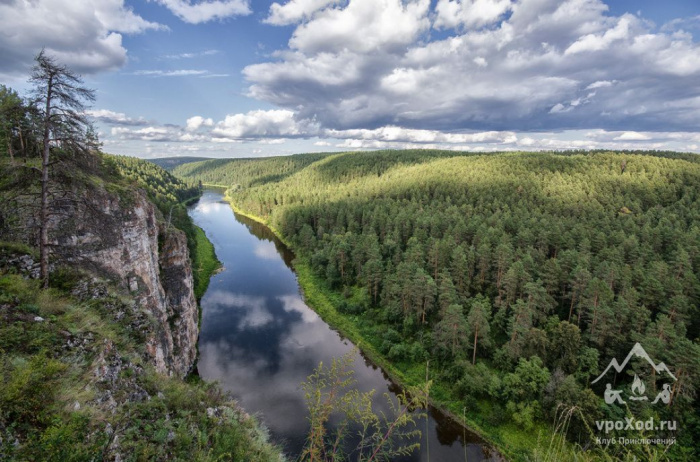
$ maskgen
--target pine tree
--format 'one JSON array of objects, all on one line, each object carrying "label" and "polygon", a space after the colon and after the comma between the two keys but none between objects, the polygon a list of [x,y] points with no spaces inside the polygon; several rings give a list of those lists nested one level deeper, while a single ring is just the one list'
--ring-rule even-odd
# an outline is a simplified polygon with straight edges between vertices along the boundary
[{"label": "pine tree", "polygon": [[475,364],[478,343],[480,337],[482,340],[482,344],[486,343],[483,339],[487,339],[490,331],[490,323],[492,308],[487,298],[481,296],[474,299],[471,306],[467,319],[470,333],[473,334],[474,341],[473,344],[473,353],[472,364]]},{"label": "pine tree", "polygon": [[51,151],[52,147],[70,151],[80,151],[87,152],[91,149],[87,135],[90,125],[84,114],[86,108],[85,103],[95,101],[94,91],[83,86],[83,82],[80,76],[64,65],[60,64],[42,50],[35,59],[36,63],[33,69],[30,81],[34,86],[34,103],[40,115],[42,138],[41,198],[40,213],[40,273],[44,288],[48,288],[49,276],[49,248],[50,182],[49,173],[51,165]]}]

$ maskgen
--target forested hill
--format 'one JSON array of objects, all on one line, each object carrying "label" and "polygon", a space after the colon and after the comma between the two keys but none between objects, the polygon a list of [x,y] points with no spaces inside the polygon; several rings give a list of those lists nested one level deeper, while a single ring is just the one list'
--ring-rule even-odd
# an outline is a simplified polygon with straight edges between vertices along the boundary
[{"label": "forested hill", "polygon": [[315,162],[331,155],[327,153],[314,153],[288,156],[253,159],[218,159],[181,165],[174,169],[173,173],[178,177],[200,181],[204,184],[235,186],[248,186],[270,182],[278,182]]},{"label": "forested hill", "polygon": [[[643,408],[643,415],[684,423],[669,454],[677,461],[699,456],[700,427],[696,390],[700,383],[700,316],[700,161],[692,154],[611,152],[469,154],[431,151],[389,151],[300,156],[258,160],[214,161],[180,166],[175,172],[183,178],[233,186],[228,193],[235,206],[266,219],[291,241],[299,257],[336,292],[345,295],[338,308],[354,322],[373,346],[409,375],[429,359],[437,381],[436,393],[458,413],[466,405],[472,420],[500,444],[524,448],[529,445],[511,434],[556,420],[557,409],[577,409],[567,436],[584,447],[593,437],[594,419],[613,418],[616,408],[602,404],[604,382],[589,385],[613,357],[622,360],[635,342],[641,342],[650,356],[671,365],[679,378],[673,385],[674,406]],[[649,389],[661,389],[661,376],[644,375]],[[617,446],[621,456],[648,458],[648,454],[622,454],[639,448]]]},{"label": "forested hill", "polygon": [[159,158],[147,159],[148,161],[153,163],[157,165],[166,170],[171,171],[178,166],[183,164],[195,162],[199,162],[211,159],[212,158],[200,157],[187,156],[185,157],[177,157]]},{"label": "forested hill", "polygon": [[145,188],[150,197],[160,208],[173,203],[184,202],[199,196],[201,192],[197,183],[193,181],[184,181],[176,177],[161,167],[149,161],[133,157],[112,155],[104,155],[114,163],[121,175],[128,179],[135,181]]}]

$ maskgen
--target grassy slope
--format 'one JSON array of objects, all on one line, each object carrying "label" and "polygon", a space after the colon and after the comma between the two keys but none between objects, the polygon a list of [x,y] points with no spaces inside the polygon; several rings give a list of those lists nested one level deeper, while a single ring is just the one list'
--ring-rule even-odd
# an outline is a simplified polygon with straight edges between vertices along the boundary
[{"label": "grassy slope", "polygon": [[[150,365],[142,361],[144,346],[129,325],[134,319],[128,311],[124,318],[116,319],[114,309],[121,310],[130,302],[113,291],[95,299],[81,300],[67,292],[74,281],[64,273],[53,278],[52,290],[40,291],[38,282],[3,272],[0,276],[2,311],[0,318],[0,431],[4,442],[0,444],[0,460],[100,460],[111,442],[104,431],[108,426],[119,431],[119,453],[141,460],[218,460],[221,456],[254,461],[276,460],[277,450],[270,447],[255,421],[247,417],[222,395],[215,386],[200,382],[190,383],[157,374]],[[122,364],[116,379],[107,383],[95,379],[94,372],[104,344],[112,344]],[[227,409],[221,419],[207,417],[206,408]],[[110,395],[119,405],[112,412],[107,411],[103,398]],[[151,398],[143,400],[129,396],[141,389]],[[2,245],[0,252],[12,246]],[[37,315],[45,321],[35,321]]]},{"label": "grassy slope", "polygon": [[221,267],[221,262],[216,258],[215,250],[213,245],[206,236],[205,232],[200,228],[195,225],[195,238],[196,242],[195,251],[192,257],[192,271],[197,274],[195,289],[194,289],[197,300],[200,300],[208,288],[210,277],[218,271]]}]

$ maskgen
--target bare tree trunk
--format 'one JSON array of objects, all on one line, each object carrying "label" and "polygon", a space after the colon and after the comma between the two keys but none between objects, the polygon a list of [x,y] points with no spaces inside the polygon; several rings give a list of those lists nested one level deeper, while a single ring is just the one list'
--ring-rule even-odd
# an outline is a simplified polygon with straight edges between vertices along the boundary
[{"label": "bare tree trunk", "polygon": [[14,164],[14,157],[12,147],[12,140],[11,136],[9,136],[7,142],[8,153],[9,153],[11,163]]},{"label": "bare tree trunk", "polygon": [[43,288],[48,288],[49,282],[48,226],[48,198],[49,176],[50,132],[50,128],[52,85],[52,80],[50,77],[47,88],[46,109],[45,114],[43,140],[42,165],[41,190],[40,227],[40,274]]},{"label": "bare tree trunk", "polygon": [[18,126],[18,132],[20,141],[20,145],[21,151],[20,151],[22,156],[26,157],[25,147],[24,138],[22,134],[22,131],[21,126]]}]

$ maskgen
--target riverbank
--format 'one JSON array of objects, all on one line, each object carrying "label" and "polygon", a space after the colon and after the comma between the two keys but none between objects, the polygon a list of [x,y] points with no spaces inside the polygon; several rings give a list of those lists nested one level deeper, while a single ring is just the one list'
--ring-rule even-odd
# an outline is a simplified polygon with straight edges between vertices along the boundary
[{"label": "riverbank", "polygon": [[218,259],[213,245],[206,236],[205,232],[199,226],[194,226],[195,230],[195,240],[196,244],[194,254],[191,259],[193,272],[196,274],[194,291],[196,299],[199,301],[207,290],[211,277],[222,269],[222,264]]},{"label": "riverbank", "polygon": [[[298,256],[292,263],[306,303],[321,316],[324,321],[355,344],[370,361],[382,369],[391,380],[402,388],[419,385],[425,382],[426,365],[409,364],[397,365],[389,361],[378,349],[372,333],[360,323],[358,317],[339,312],[336,308],[343,300],[343,296],[330,289],[322,278],[315,275],[308,261],[302,256]],[[489,410],[489,402],[480,403],[477,409],[468,409],[469,417],[460,406],[455,405],[459,400],[453,397],[448,385],[433,381],[431,392],[431,405],[482,438],[488,444],[509,460],[522,460],[531,457],[537,446],[538,441],[549,440],[551,433],[545,428],[539,428],[531,432],[526,432],[512,424],[496,428],[485,425]],[[294,247],[288,239],[265,219],[237,207],[230,196],[226,195],[225,199],[230,205],[234,212],[264,225],[281,241],[294,252]]]}]

